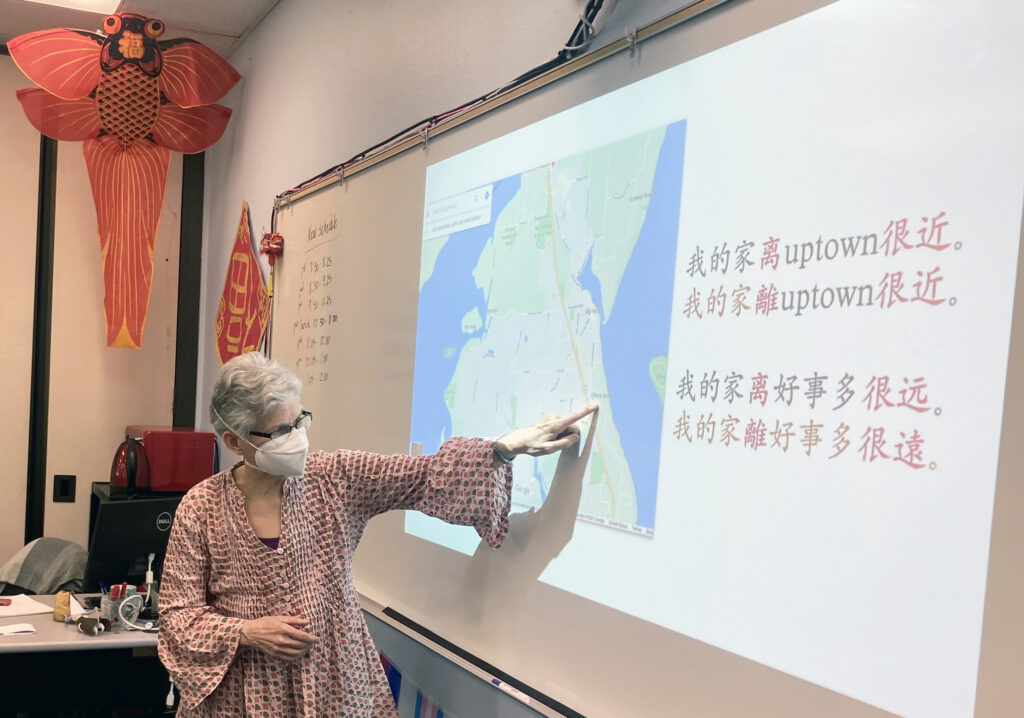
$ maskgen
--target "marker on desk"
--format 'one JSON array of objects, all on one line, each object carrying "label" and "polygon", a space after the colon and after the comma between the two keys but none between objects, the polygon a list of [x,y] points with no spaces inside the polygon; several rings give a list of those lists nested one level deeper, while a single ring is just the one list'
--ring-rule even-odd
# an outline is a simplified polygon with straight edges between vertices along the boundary
[{"label": "marker on desk", "polygon": [[504,692],[526,704],[530,704],[530,699],[528,695],[497,678],[493,678],[490,682]]}]

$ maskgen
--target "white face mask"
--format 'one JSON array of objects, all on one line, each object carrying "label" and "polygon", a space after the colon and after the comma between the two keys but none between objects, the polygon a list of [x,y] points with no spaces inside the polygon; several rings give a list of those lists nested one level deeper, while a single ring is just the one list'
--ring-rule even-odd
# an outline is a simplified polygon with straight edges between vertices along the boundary
[{"label": "white face mask", "polygon": [[[309,445],[305,427],[292,429],[287,435],[270,440],[259,446],[245,439],[235,430],[228,426],[241,440],[256,448],[254,464],[244,463],[269,474],[277,476],[302,476],[304,472],[305,461]],[[213,409],[218,418],[223,419],[217,411]]]},{"label": "white face mask", "polygon": [[[305,427],[291,430],[287,435],[270,440],[256,448],[255,461],[255,468],[276,476],[303,476],[309,444]],[[252,442],[246,442],[253,446]]]}]

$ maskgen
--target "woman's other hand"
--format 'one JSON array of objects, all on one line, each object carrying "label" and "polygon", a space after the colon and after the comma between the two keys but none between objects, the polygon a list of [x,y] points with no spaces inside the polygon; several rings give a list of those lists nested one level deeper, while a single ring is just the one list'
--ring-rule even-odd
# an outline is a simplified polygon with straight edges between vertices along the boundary
[{"label": "woman's other hand", "polygon": [[302,657],[319,638],[302,630],[309,625],[309,620],[298,617],[277,615],[247,621],[242,625],[240,641],[240,645],[255,648],[273,657],[288,661],[294,661]]},{"label": "woman's other hand", "polygon": [[540,456],[550,454],[576,444],[580,438],[580,431],[576,422],[597,410],[599,405],[595,403],[564,416],[549,414],[533,425],[515,430],[497,440],[497,448],[505,458],[511,458],[519,454],[527,454],[531,456]]}]

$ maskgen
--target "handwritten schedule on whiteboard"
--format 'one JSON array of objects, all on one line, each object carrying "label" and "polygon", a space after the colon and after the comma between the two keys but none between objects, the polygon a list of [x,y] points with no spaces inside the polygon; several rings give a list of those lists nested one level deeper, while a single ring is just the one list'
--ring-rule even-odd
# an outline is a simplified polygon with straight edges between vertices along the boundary
[{"label": "handwritten schedule on whiteboard", "polygon": [[338,308],[335,304],[332,286],[334,282],[333,259],[326,251],[314,251],[300,259],[301,263],[298,272],[298,284],[296,292],[296,313],[288,329],[294,344],[293,369],[307,387],[329,381],[331,368],[331,344],[334,330],[339,322]]}]

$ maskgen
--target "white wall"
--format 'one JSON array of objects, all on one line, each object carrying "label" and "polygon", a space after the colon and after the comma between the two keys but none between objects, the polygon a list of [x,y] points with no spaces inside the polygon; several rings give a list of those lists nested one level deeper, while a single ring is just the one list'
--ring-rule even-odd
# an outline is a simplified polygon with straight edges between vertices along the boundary
[{"label": "white wall", "polygon": [[3,322],[0,326],[0,364],[4,369],[6,387],[5,408],[0,414],[0,434],[6,443],[4,460],[0,469],[0,563],[23,546],[24,530],[33,318],[39,135],[27,121],[15,96],[15,91],[28,83],[9,57],[0,55],[0,155],[4,168],[0,175],[0,195],[3,199],[5,289]]}]

